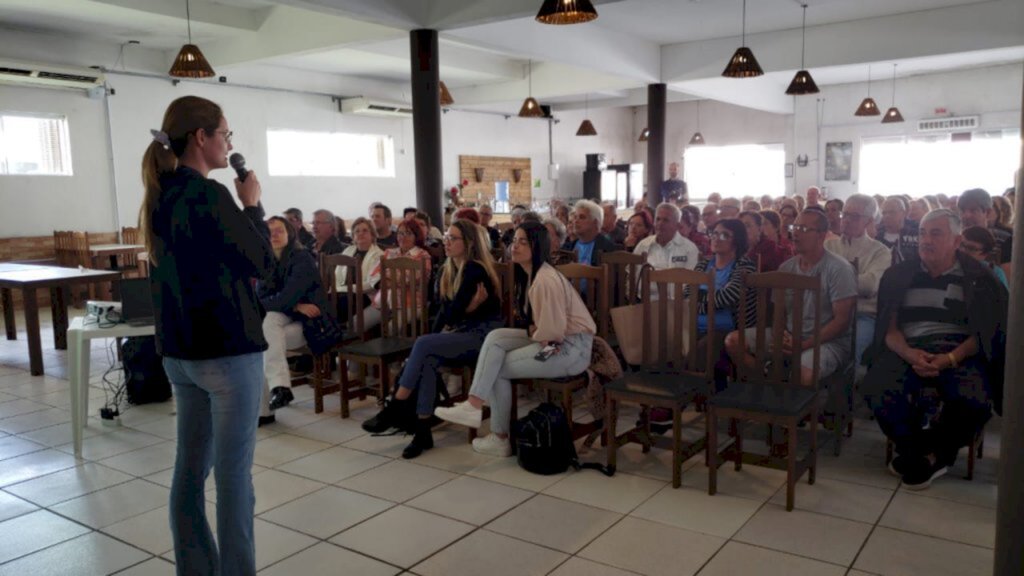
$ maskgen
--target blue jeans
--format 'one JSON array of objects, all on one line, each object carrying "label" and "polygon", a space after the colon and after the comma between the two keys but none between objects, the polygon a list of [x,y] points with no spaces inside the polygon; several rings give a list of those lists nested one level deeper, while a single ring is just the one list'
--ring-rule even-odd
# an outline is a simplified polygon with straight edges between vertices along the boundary
[{"label": "blue jeans", "polygon": [[428,416],[433,414],[439,367],[446,366],[468,364],[479,356],[484,340],[490,331],[502,326],[502,321],[496,320],[456,332],[425,334],[417,338],[398,383],[400,387],[415,391],[417,395],[417,415]]},{"label": "blue jeans", "polygon": [[858,314],[856,318],[856,342],[855,357],[856,367],[860,367],[864,352],[872,342],[874,337],[875,323],[875,315],[870,315]]},{"label": "blue jeans", "polygon": [[[163,359],[164,368],[173,387],[176,401],[178,438],[175,467],[170,495],[170,524],[174,542],[177,573],[192,575],[246,576],[255,574],[254,513],[255,498],[251,473],[260,400],[264,377],[262,352],[205,360]],[[206,515],[204,483],[212,467],[215,473],[218,540],[214,541]]]}]

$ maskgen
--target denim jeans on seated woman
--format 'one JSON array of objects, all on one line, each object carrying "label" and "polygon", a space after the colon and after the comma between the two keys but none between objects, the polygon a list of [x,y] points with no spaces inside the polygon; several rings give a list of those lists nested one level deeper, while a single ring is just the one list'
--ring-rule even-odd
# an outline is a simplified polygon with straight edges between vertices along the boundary
[{"label": "denim jeans on seated woman", "polygon": [[[177,446],[175,467],[170,495],[170,523],[174,544],[177,573],[183,575],[249,576],[255,574],[254,513],[255,499],[251,473],[261,392],[263,388],[263,352],[203,360],[183,360],[165,357],[162,363],[173,386],[177,412]],[[205,481],[212,468],[214,472],[217,496],[216,510],[218,539],[214,541],[206,515]]]}]

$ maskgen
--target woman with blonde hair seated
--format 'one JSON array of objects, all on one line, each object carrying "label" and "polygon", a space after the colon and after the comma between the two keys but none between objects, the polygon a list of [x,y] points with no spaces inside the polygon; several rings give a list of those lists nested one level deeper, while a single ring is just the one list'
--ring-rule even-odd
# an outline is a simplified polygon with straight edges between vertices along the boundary
[{"label": "woman with blonde hair seated", "polygon": [[401,414],[413,412],[400,405],[407,402],[415,402],[414,438],[402,453],[403,458],[410,459],[433,447],[431,428],[439,369],[444,366],[467,364],[477,357],[488,333],[502,326],[498,273],[488,248],[488,239],[482,227],[464,219],[453,222],[444,237],[446,260],[442,268],[439,286],[441,308],[430,333],[418,337],[398,381],[398,387],[392,399],[386,401],[385,408],[376,416],[362,425],[367,431],[378,433],[393,427],[409,427],[401,421]]},{"label": "woman with blonde hair seated", "polygon": [[[363,216],[354,220],[352,227],[352,237],[353,243],[341,253],[345,256],[362,258],[361,274],[364,310],[368,310],[371,306],[380,281],[379,265],[384,252],[376,243],[376,231],[371,221]],[[341,295],[348,292],[347,280],[348,267],[338,266],[335,272],[335,278],[336,288]],[[343,321],[348,319],[347,298],[338,298],[338,318]],[[368,316],[364,313],[364,329],[369,328],[379,322],[379,314]]]}]

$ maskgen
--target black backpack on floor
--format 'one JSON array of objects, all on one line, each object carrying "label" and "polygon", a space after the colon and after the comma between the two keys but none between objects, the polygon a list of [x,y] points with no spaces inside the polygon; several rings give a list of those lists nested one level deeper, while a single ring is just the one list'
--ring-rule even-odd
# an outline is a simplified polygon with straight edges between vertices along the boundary
[{"label": "black backpack on floor", "polygon": [[576,470],[585,468],[598,470],[610,477],[616,471],[595,463],[580,463],[571,435],[569,423],[561,407],[553,403],[545,402],[533,409],[524,417],[514,423],[514,435],[519,465],[526,470],[537,474],[548,475],[564,473],[570,466]]},{"label": "black backpack on floor", "polygon": [[165,401],[172,397],[172,390],[162,364],[162,357],[157,353],[155,339],[152,335],[144,337],[130,337],[125,339],[121,348],[126,390],[128,402],[133,405],[161,402]]}]

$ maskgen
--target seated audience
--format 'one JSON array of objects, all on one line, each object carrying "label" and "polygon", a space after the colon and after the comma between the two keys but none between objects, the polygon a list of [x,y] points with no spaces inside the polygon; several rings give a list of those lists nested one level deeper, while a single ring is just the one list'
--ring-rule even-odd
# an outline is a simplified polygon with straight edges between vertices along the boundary
[{"label": "seated audience", "polygon": [[[430,216],[425,212],[421,211],[417,211],[413,218],[418,221],[425,231],[427,229],[427,240],[426,244],[431,246],[440,244],[443,239],[443,235],[437,227],[432,226]],[[454,214],[457,219],[459,212],[466,209],[461,209]]]},{"label": "seated audience", "polygon": [[640,199],[634,204],[633,209],[634,213],[638,213],[642,211],[649,211],[650,209],[648,204],[645,199]]},{"label": "seated audience", "polygon": [[[972,189],[965,192],[959,196],[958,206],[964,227],[980,226],[988,227],[988,215],[993,209],[992,197],[984,189]],[[1007,277],[1011,277],[1012,245],[1013,241],[1012,232],[999,228],[989,228],[995,240],[996,244],[994,255],[996,264],[1002,267]]]},{"label": "seated audience", "polygon": [[611,202],[602,204],[603,214],[600,231],[611,240],[613,244],[619,245],[623,244],[626,236],[626,231],[619,221],[615,205]]},{"label": "seated audience", "polygon": [[398,387],[392,399],[377,416],[363,424],[365,430],[376,433],[383,432],[396,424],[397,414],[401,414],[400,403],[415,401],[417,418],[413,440],[403,449],[402,458],[410,459],[433,447],[431,420],[434,411],[440,367],[470,363],[478,357],[487,334],[503,325],[499,289],[500,281],[488,248],[486,235],[481,227],[466,218],[452,223],[445,237],[445,250],[447,257],[443,266],[440,281],[441,308],[430,333],[418,337],[398,380]]},{"label": "seated audience", "polygon": [[934,208],[926,198],[919,198],[911,201],[909,206],[908,219],[913,222],[919,223],[925,214],[934,209]]},{"label": "seated audience", "polygon": [[[366,314],[371,305],[379,286],[380,278],[379,264],[384,252],[376,243],[375,228],[369,219],[361,216],[353,221],[353,243],[341,253],[345,256],[361,258],[361,273],[363,297],[364,319],[364,329],[368,329],[379,322],[379,315],[376,311]],[[336,289],[339,293],[338,304],[338,317],[342,322],[348,319],[347,300],[339,295],[347,292],[348,287],[346,283],[348,268],[338,266],[335,272]]]},{"label": "seated audience", "polygon": [[[878,300],[880,305],[873,344],[868,354],[870,367],[862,389],[884,434],[894,443],[897,456],[890,464],[890,472],[902,477],[904,488],[918,490],[927,488],[953,464],[960,448],[971,444],[989,418],[993,406],[1001,412],[1002,387],[1008,295],[1005,289],[983,264],[956,250],[961,238],[961,221],[953,212],[943,209],[930,212],[923,218],[920,227],[919,257],[894,266],[883,275]],[[933,422],[924,422],[916,400],[923,389],[934,389],[941,400],[941,409]]]},{"label": "seated audience", "polygon": [[879,283],[882,276],[892,263],[892,254],[886,246],[866,233],[867,224],[877,218],[878,206],[874,198],[863,194],[854,194],[848,198],[841,213],[842,235],[839,239],[826,240],[824,248],[852,263],[856,258],[858,264],[857,273],[856,338],[855,361],[859,367],[863,354],[873,339]]},{"label": "seated audience", "polygon": [[759,202],[752,199],[743,203],[743,211],[759,212],[761,208]]},{"label": "seated audience", "polygon": [[739,214],[742,210],[742,204],[738,199],[729,197],[722,200],[718,205],[718,214],[720,218],[738,218]]},{"label": "seated audience", "polygon": [[806,191],[806,207],[814,206],[818,206],[822,196],[820,188],[816,186],[810,186]]},{"label": "seated audience", "polygon": [[414,218],[419,210],[415,207],[406,207],[403,211],[403,219],[410,219]]},{"label": "seated audience", "polygon": [[464,207],[456,211],[453,216],[452,221],[453,223],[458,220],[468,220],[479,225],[480,219],[478,211],[472,207]]},{"label": "seated audience", "polygon": [[625,249],[632,251],[640,241],[650,236],[653,232],[653,220],[649,212],[642,210],[633,214],[627,221],[627,235],[623,242]]},{"label": "seated audience", "polygon": [[[839,369],[851,354],[849,333],[856,294],[856,280],[850,263],[824,249],[824,241],[829,227],[823,211],[808,209],[801,214],[793,228],[796,255],[780,266],[780,272],[820,278],[822,291],[819,304],[821,313],[819,378],[827,377]],[[814,298],[805,296],[802,311],[792,311],[792,300],[787,297],[787,316],[791,327],[797,318],[801,320],[802,340],[794,343],[792,331],[784,330],[783,347],[787,354],[795,348],[801,351],[801,385],[813,386],[813,334],[815,318]],[[730,332],[725,341],[726,349],[734,363],[753,369],[755,360],[752,354],[756,345],[756,327],[748,327],[745,336],[746,349],[740,349],[739,332]],[[770,329],[766,335],[770,347],[772,339]]]},{"label": "seated audience", "polygon": [[704,226],[705,231],[709,231],[713,229],[719,218],[718,207],[716,203],[709,202],[702,208],[702,213],[701,220]]},{"label": "seated audience", "polygon": [[720,203],[722,198],[721,194],[717,192],[714,192],[709,195],[707,199],[707,203],[711,204],[712,203],[716,205]]},{"label": "seated audience", "polygon": [[323,209],[313,212],[313,229],[314,243],[309,247],[311,254],[314,258],[314,262],[318,264],[319,254],[340,254],[348,246],[337,239],[337,221],[334,215],[330,211]]},{"label": "seated audience", "polygon": [[338,239],[343,245],[347,246],[352,243],[352,239],[348,232],[346,224],[343,218],[336,216],[336,228],[337,232],[336,235]]},{"label": "seated audience", "polygon": [[597,266],[601,264],[601,255],[606,252],[611,252],[616,250],[615,244],[606,236],[600,233],[600,226],[604,216],[602,208],[594,202],[587,200],[580,200],[575,203],[573,210],[575,216],[574,231],[577,239],[572,242],[569,249],[577,252],[577,263]]},{"label": "seated audience", "polygon": [[762,210],[760,214],[762,218],[762,224],[761,231],[762,237],[767,239],[777,244],[784,253],[787,259],[793,255],[793,247],[787,233],[785,233],[780,215],[776,210]]},{"label": "seated audience", "polygon": [[297,233],[297,241],[304,247],[309,247],[314,243],[315,239],[311,233],[305,228],[302,211],[297,208],[289,208],[284,213],[286,219]]},{"label": "seated audience", "polygon": [[276,264],[271,278],[256,282],[256,293],[266,314],[263,321],[263,333],[269,347],[263,354],[265,384],[260,403],[259,426],[274,422],[275,418],[272,411],[287,404],[293,397],[290,388],[290,378],[286,356],[287,350],[303,347],[306,343],[303,333],[303,318],[314,318],[323,314],[332,314],[313,257],[297,241],[297,235],[293,226],[284,218],[275,216],[267,220],[271,235],[271,242]]},{"label": "seated audience", "polygon": [[495,248],[501,248],[501,235],[497,228],[490,225],[493,218],[493,208],[488,204],[484,204],[478,208],[478,212],[480,219],[480,224],[485,230],[489,240],[489,244],[488,249]]},{"label": "seated audience", "polygon": [[1013,226],[1014,210],[1008,199],[1002,196],[992,196],[993,206],[993,211],[989,219],[989,229],[994,228],[1002,230],[1012,235],[1013,231]]},{"label": "seated audience", "polygon": [[[696,245],[679,234],[679,221],[681,217],[680,209],[672,203],[662,203],[657,207],[655,215],[654,234],[639,242],[633,252],[637,254],[646,254],[648,264],[657,269],[679,268],[694,269],[700,260],[700,254]],[[651,285],[652,298],[657,298],[658,294],[657,286]]]},{"label": "seated audience", "polygon": [[993,264],[989,259],[995,250],[995,240],[989,229],[977,226],[964,229],[962,234],[963,239],[959,247],[960,251],[975,259],[988,267],[993,274],[1000,280],[1004,287],[1008,288],[1008,280],[1002,268]]},{"label": "seated audience", "polygon": [[554,216],[558,219],[562,221],[564,225],[569,226],[570,212],[571,212],[568,206],[564,204],[559,204],[554,211]]},{"label": "seated audience", "polygon": [[374,203],[371,208],[371,218],[375,228],[377,245],[383,249],[397,246],[398,242],[396,235],[392,227],[392,213],[389,207],[380,203]]},{"label": "seated audience", "polygon": [[[425,249],[426,237],[425,231],[418,221],[414,220],[404,220],[399,224],[396,234],[398,245],[385,251],[376,270],[371,274],[380,278],[383,264],[386,259],[403,258],[409,258],[422,262],[424,274],[428,281],[431,276],[432,262],[429,252]],[[381,290],[375,294],[373,302],[374,306],[378,311],[381,307]],[[399,306],[414,306],[411,300],[399,303]],[[415,304],[417,308],[422,306],[426,303],[422,301]],[[426,294],[422,294],[421,298],[426,298]],[[392,307],[390,299],[388,303]]]},{"label": "seated audience", "polygon": [[[741,221],[734,219],[723,219],[718,222],[710,233],[712,252],[710,258],[701,260],[695,270],[699,272],[715,271],[715,316],[713,320],[716,333],[720,344],[727,333],[736,329],[740,310],[740,301],[744,278],[747,274],[756,272],[756,266],[753,261],[742,255],[748,251],[747,229]],[[698,294],[699,304],[698,330],[703,334],[708,331],[707,303],[707,288],[702,286]],[[747,325],[752,325],[756,317],[756,311],[754,299],[755,293],[751,290],[748,294]]]},{"label": "seated audience", "polygon": [[760,199],[760,210],[768,210],[773,209],[774,203],[773,198],[768,194],[764,194]]},{"label": "seated audience", "polygon": [[790,252],[763,234],[762,229],[764,221],[759,211],[745,211],[740,213],[739,219],[746,229],[746,237],[749,242],[749,251],[744,255],[753,262],[758,272],[768,272],[776,270],[791,256]]},{"label": "seated audience", "polygon": [[[490,435],[473,440],[473,449],[478,452],[498,456],[508,456],[512,453],[509,438],[511,403],[515,401],[511,380],[519,378],[548,378],[580,375],[589,368],[596,325],[590,313],[572,285],[547,262],[550,246],[546,226],[528,221],[517,228],[512,246],[512,260],[515,265],[515,310],[526,328],[499,328],[488,333],[478,357],[469,399],[450,408],[440,407],[433,412],[440,418],[454,423],[477,428],[482,424],[482,404],[487,403],[491,407]],[[537,354],[546,349],[554,351],[544,360],[537,360]]]},{"label": "seated audience", "polygon": [[843,200],[836,198],[828,200],[825,204],[825,210],[826,216],[829,222],[829,228],[832,233],[836,235],[841,235],[841,215],[844,204]]},{"label": "seated audience", "polygon": [[787,199],[782,204],[779,210],[779,215],[781,222],[780,231],[781,239],[791,243],[792,238],[789,229],[791,225],[795,223],[799,213],[796,202],[791,199]]},{"label": "seated audience", "polygon": [[543,222],[548,231],[548,235],[550,240],[550,263],[554,266],[558,266],[575,262],[575,258],[568,252],[561,249],[562,244],[566,241],[567,235],[565,226],[557,218],[551,217],[547,217]]},{"label": "seated audience", "polygon": [[512,226],[503,233],[501,237],[501,241],[503,246],[507,247],[511,245],[511,241],[515,230],[521,223],[523,214],[527,211],[524,207],[516,205],[518,206],[513,207],[510,214]]},{"label": "seated audience", "polygon": [[908,210],[904,199],[898,195],[886,200],[882,205],[882,221],[876,239],[888,247],[892,254],[892,263],[896,264],[917,257],[918,229],[918,223],[908,218]]},{"label": "seated audience", "polygon": [[576,213],[574,210],[569,212],[568,217],[568,224],[566,224],[567,236],[565,243],[561,246],[563,250],[571,250],[577,239],[575,227],[576,217]]},{"label": "seated audience", "polygon": [[710,254],[710,242],[707,234],[703,233],[698,229],[700,221],[701,215],[700,209],[692,205],[688,205],[681,208],[679,231],[682,236],[694,243],[701,255],[706,255]]},{"label": "seated audience", "polygon": [[[793,199],[797,208],[798,214],[804,210],[807,205],[804,197],[799,195],[795,195]],[[817,202],[813,205],[818,206]]]}]

